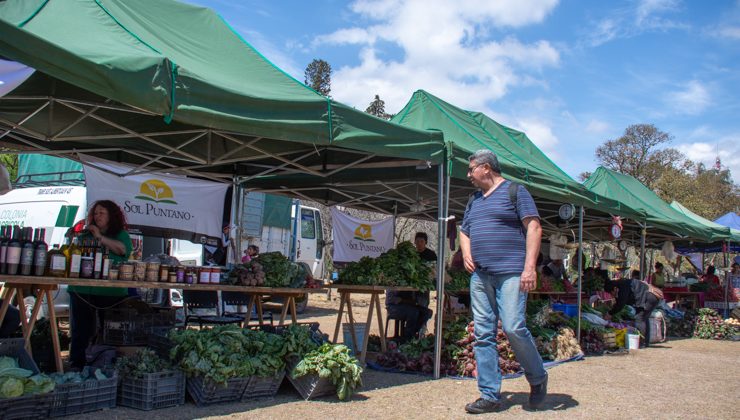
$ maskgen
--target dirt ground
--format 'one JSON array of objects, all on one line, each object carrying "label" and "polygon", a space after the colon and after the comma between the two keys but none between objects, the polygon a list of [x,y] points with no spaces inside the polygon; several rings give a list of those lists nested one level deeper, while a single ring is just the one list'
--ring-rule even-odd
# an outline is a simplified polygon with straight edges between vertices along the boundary
[{"label": "dirt ground", "polygon": [[[582,361],[563,364],[550,369],[549,395],[543,409],[531,412],[526,406],[529,388],[524,378],[505,380],[502,389],[505,403],[500,413],[514,418],[575,418],[606,419],[643,418],[740,419],[740,342],[676,339],[650,348],[618,356],[589,357]],[[257,419],[330,418],[408,418],[441,419],[465,417],[464,405],[478,397],[475,380],[444,379],[436,380],[419,375],[383,373],[367,369],[363,375],[364,387],[348,402],[340,402],[335,398],[328,397],[313,401],[303,401],[286,380],[275,398],[247,403],[238,403],[199,407],[190,402],[183,406],[147,412],[119,407],[115,409],[76,417],[90,419],[148,419],[243,418]],[[324,332],[332,335],[339,301],[327,301],[325,295],[314,295],[300,321],[319,321]],[[369,298],[353,300],[355,315],[362,320],[366,317]]]}]

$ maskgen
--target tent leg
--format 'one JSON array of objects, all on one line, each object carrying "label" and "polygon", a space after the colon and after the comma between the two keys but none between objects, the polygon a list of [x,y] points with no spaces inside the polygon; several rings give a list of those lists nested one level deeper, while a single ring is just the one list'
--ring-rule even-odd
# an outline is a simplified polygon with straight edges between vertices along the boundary
[{"label": "tent leg", "polygon": [[583,206],[579,206],[579,216],[578,237],[579,245],[577,253],[578,263],[578,293],[577,297],[578,309],[577,340],[580,344],[581,332],[581,322],[582,312],[581,308],[582,304],[582,285],[583,261],[582,257],[583,253],[583,222],[584,210]]},{"label": "tent leg", "polygon": [[442,341],[443,319],[444,285],[445,240],[446,236],[447,216],[447,205],[449,190],[449,177],[445,178],[446,170],[445,158],[438,167],[438,184],[439,188],[438,203],[438,245],[436,287],[437,293],[435,331],[434,368],[434,378],[439,379],[441,375],[441,363]]},{"label": "tent leg", "polygon": [[644,275],[646,271],[645,270],[646,266],[645,264],[646,260],[645,256],[646,240],[646,236],[647,232],[645,227],[643,227],[641,231],[641,240],[640,244],[641,248],[640,255],[640,271],[641,275]]}]

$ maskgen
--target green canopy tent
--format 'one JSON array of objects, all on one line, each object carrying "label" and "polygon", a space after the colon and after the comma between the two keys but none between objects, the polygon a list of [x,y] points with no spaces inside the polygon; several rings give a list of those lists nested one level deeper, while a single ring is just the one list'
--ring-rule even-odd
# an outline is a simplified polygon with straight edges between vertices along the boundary
[{"label": "green canopy tent", "polygon": [[235,175],[248,177],[274,173],[307,173],[321,177],[353,166],[386,164],[394,158],[394,164],[415,166],[421,161],[442,161],[444,145],[440,134],[409,129],[389,123],[317,94],[272,64],[242,39],[220,16],[208,9],[168,0],[51,1],[47,0],[11,0],[0,3],[0,56],[25,64],[38,70],[28,81],[0,100],[0,140],[5,146],[71,157],[80,152],[111,160],[139,164],[135,173],[165,171],[228,181]]},{"label": "green canopy tent", "polygon": [[725,230],[726,238],[721,242],[730,241],[736,243],[740,243],[740,231],[719,224],[709,220],[695,213],[677,201],[674,201],[669,205],[674,209],[697,222],[711,229],[716,229]]}]

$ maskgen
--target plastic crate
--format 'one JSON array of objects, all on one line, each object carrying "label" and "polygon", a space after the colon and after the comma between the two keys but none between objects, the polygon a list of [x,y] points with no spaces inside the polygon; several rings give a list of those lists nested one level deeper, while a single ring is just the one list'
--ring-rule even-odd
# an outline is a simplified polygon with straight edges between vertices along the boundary
[{"label": "plastic crate", "polygon": [[148,337],[154,327],[174,326],[175,322],[175,311],[171,310],[141,314],[136,309],[118,309],[109,311],[106,315],[103,337],[104,344],[118,346],[125,346],[146,345],[148,341]]},{"label": "plastic crate", "polygon": [[552,310],[555,311],[563,312],[566,316],[570,317],[574,317],[578,316],[578,305],[574,304],[560,304],[556,303],[552,305]]},{"label": "plastic crate", "polygon": [[292,376],[292,372],[298,363],[298,361],[294,359],[288,364],[286,375],[289,381],[298,392],[304,400],[308,400],[314,398],[331,395],[336,393],[336,386],[327,378],[321,378],[316,374],[310,374],[295,378]]},{"label": "plastic crate", "polygon": [[174,343],[169,338],[169,333],[174,328],[168,327],[154,327],[148,336],[147,341],[147,346],[153,350],[158,356],[166,360],[170,360],[170,354],[171,350],[174,346]]},{"label": "plastic crate", "polygon": [[257,398],[274,397],[279,389],[285,376],[285,371],[281,370],[271,377],[263,377],[253,376],[249,378],[249,381],[241,398],[241,401],[245,401]]},{"label": "plastic crate", "polygon": [[197,406],[204,406],[213,404],[238,401],[244,392],[249,381],[249,377],[235,378],[228,379],[226,384],[220,384],[209,379],[205,379],[201,377],[188,378],[186,384],[188,393],[192,398]]},{"label": "plastic crate", "polygon": [[57,385],[53,394],[53,401],[50,416],[55,417],[66,416],[116,407],[116,397],[118,385],[118,378],[115,370],[106,369],[102,371],[109,378],[101,380],[89,380],[79,383],[72,383]]},{"label": "plastic crate", "polygon": [[[0,399],[0,419],[41,419],[48,418],[52,403],[53,393],[23,396],[14,398]],[[0,356],[7,356],[17,358],[19,367],[29,370],[36,374],[40,373],[38,367],[32,358],[25,349],[25,340],[21,338],[0,340]]]},{"label": "plastic crate", "polygon": [[185,378],[183,372],[178,370],[147,374],[142,378],[135,378],[125,377],[121,378],[118,391],[118,405],[123,406],[130,407],[146,411],[150,410],[176,406],[184,404],[185,394]]}]

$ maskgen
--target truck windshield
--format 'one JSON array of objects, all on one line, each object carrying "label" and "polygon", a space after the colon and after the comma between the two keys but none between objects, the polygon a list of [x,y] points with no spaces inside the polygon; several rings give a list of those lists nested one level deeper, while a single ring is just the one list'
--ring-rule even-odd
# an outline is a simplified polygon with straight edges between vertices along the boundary
[{"label": "truck windshield", "polygon": [[316,237],[315,228],[316,223],[313,210],[309,209],[305,209],[301,208],[301,237],[307,239],[313,239]]}]

